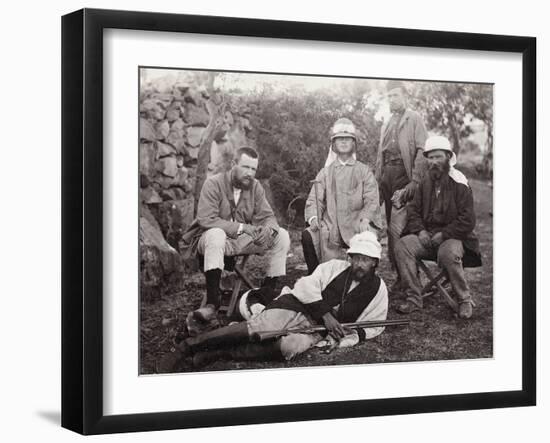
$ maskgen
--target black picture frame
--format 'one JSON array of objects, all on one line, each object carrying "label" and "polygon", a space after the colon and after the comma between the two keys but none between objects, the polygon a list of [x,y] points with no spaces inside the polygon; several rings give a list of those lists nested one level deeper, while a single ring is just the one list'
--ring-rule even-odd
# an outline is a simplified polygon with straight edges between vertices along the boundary
[{"label": "black picture frame", "polygon": [[[83,434],[95,434],[312,420],[536,405],[536,93],[536,38],[526,37],[447,32],[234,18],[156,13],[83,9],[64,16],[62,20],[62,426]],[[461,49],[518,53],[522,55],[522,161],[523,230],[522,235],[522,389],[514,391],[494,392],[300,404],[267,405],[259,407],[244,407],[106,416],[103,411],[103,200],[103,114],[103,31],[108,28],[138,30],[361,43],[431,48]]]}]

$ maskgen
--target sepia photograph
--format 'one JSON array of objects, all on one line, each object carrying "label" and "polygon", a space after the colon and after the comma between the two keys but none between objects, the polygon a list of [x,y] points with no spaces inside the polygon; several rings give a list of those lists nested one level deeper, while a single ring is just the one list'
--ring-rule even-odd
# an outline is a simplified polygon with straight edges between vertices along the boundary
[{"label": "sepia photograph", "polygon": [[139,97],[139,310],[139,375],[217,371],[278,369],[383,363],[486,359],[493,358],[493,84],[417,79],[333,77],[285,73],[216,71],[146,66],[138,67]]}]

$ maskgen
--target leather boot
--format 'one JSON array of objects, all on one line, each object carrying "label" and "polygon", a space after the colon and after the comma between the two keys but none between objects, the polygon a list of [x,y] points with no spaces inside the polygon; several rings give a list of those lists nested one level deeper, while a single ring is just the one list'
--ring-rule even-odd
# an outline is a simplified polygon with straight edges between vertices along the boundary
[{"label": "leather boot", "polygon": [[313,241],[311,234],[307,229],[302,232],[302,240],[301,240],[303,251],[304,258],[308,269],[308,275],[311,275],[316,268],[319,264],[319,260],[316,253]]},{"label": "leather boot", "polygon": [[190,348],[191,352],[195,353],[202,350],[208,350],[217,349],[221,347],[238,344],[247,341],[249,338],[248,327],[246,322],[242,322],[233,324],[217,329],[203,333],[195,337],[191,337],[185,340],[186,345]]},{"label": "leather boot", "polygon": [[284,358],[281,353],[279,345],[276,340],[271,342],[257,343],[249,343],[237,346],[231,349],[215,350],[199,351],[193,355],[192,363],[195,368],[200,368],[216,362],[224,360],[247,361],[266,361],[283,360]]},{"label": "leather boot", "polygon": [[194,311],[193,316],[200,321],[207,323],[215,319],[216,317],[217,309],[220,304],[220,284],[222,269],[212,269],[205,272],[206,284],[206,305]]}]

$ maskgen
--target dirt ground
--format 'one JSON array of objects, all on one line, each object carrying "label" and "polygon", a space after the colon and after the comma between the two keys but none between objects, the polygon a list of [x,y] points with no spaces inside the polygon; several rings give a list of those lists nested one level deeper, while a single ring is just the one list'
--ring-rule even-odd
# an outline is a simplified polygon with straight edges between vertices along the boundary
[{"label": "dirt ground", "polygon": [[[351,348],[337,350],[328,355],[315,348],[299,356],[291,362],[235,362],[219,361],[205,367],[200,371],[212,371],[232,369],[246,369],[338,365],[409,361],[490,358],[493,353],[493,248],[492,187],[484,181],[469,180],[474,194],[477,221],[476,232],[480,240],[483,262],[480,268],[466,269],[466,274],[476,305],[471,320],[459,320],[442,298],[429,297],[425,301],[423,310],[410,315],[411,322],[409,326],[389,327],[380,336]],[[182,328],[188,312],[199,306],[205,288],[203,275],[198,273],[189,276],[179,294],[167,296],[153,304],[141,303],[140,341],[140,374],[155,374],[156,361],[171,348],[173,339]],[[291,229],[292,246],[287,263],[288,274],[282,283],[290,286],[306,272],[296,267],[304,263],[300,242],[300,231]],[[262,257],[254,257],[247,266],[247,270],[258,282],[261,276]],[[384,257],[379,266],[379,274],[390,287],[395,277]],[[388,319],[404,318],[394,310],[401,300],[391,293]],[[197,371],[182,366],[179,371]]]}]

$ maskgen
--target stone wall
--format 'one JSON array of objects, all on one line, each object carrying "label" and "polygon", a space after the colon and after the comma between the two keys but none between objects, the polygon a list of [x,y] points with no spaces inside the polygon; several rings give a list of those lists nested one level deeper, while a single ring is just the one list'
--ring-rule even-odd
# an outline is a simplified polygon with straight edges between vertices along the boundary
[{"label": "stone wall", "polygon": [[[178,250],[179,240],[193,220],[195,179],[197,160],[201,139],[210,119],[206,104],[210,97],[206,87],[209,73],[184,72],[142,82],[140,93],[139,149],[140,223],[140,282],[142,301],[155,301],[164,295],[180,291],[187,271]],[[211,160],[208,166],[208,175],[229,169],[235,148],[250,144],[246,135],[250,130],[246,110],[231,108],[225,113],[223,129],[211,146]]]}]

